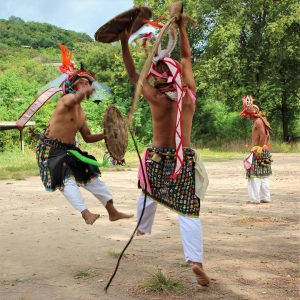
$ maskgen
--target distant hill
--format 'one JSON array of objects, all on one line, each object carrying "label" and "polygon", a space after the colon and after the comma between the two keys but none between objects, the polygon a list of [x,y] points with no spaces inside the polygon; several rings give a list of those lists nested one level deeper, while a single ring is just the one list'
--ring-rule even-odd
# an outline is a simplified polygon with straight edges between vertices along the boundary
[{"label": "distant hill", "polygon": [[65,43],[68,47],[73,48],[75,42],[88,42],[93,41],[91,37],[84,33],[78,33],[74,31],[62,29],[53,25],[47,23],[31,22],[33,21],[27,22],[23,21],[21,18],[15,17],[10,17],[9,20],[0,19],[0,40],[1,44],[7,45],[11,47],[27,47],[36,49],[41,48],[57,48],[60,43]]}]

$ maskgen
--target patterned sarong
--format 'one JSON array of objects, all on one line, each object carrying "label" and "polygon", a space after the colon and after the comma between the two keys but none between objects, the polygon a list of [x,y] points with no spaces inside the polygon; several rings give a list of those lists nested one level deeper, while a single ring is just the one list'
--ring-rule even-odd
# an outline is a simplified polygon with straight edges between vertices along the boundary
[{"label": "patterned sarong", "polygon": [[78,184],[85,184],[90,181],[94,177],[99,176],[100,172],[99,168],[85,163],[76,158],[67,152],[67,150],[75,150],[87,157],[95,160],[95,158],[87,153],[82,151],[73,144],[69,144],[63,143],[57,140],[49,139],[42,134],[40,140],[36,146],[35,151],[41,179],[47,191],[54,191],[57,189],[63,190],[65,179],[71,176],[73,176]]},{"label": "patterned sarong", "polygon": [[247,170],[246,175],[247,179],[254,178],[264,178],[270,176],[272,173],[271,165],[272,161],[270,151],[268,150],[263,150],[261,154],[255,153],[253,153],[252,164],[252,166]]},{"label": "patterned sarong", "polygon": [[[156,201],[181,214],[192,217],[198,217],[200,212],[200,199],[196,196],[195,189],[195,154],[193,150],[189,148],[184,148],[184,155],[182,173],[175,179],[171,178],[176,164],[176,153],[175,148],[160,148],[152,147],[147,150],[147,156],[145,161],[146,171],[150,188],[147,194]],[[139,182],[139,187],[143,187]]]}]

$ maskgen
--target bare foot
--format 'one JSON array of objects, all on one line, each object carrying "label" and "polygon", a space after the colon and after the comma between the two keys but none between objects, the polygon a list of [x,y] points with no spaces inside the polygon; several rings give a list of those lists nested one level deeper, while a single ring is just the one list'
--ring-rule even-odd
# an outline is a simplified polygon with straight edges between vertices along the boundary
[{"label": "bare foot", "polygon": [[125,219],[133,217],[133,214],[127,214],[120,212],[116,211],[116,212],[110,214],[109,216],[109,220],[112,221],[116,221],[121,219]]},{"label": "bare foot", "polygon": [[90,212],[90,211],[86,209],[81,212],[82,216],[86,223],[87,224],[92,225],[100,216],[99,214],[95,214]]},{"label": "bare foot", "polygon": [[208,277],[204,271],[202,265],[203,264],[193,264],[192,266],[192,270],[196,277],[198,284],[202,286],[209,286],[209,282],[210,282]]},{"label": "bare foot", "polygon": [[141,236],[145,235],[145,233],[138,230],[137,230],[136,234],[137,236]]}]

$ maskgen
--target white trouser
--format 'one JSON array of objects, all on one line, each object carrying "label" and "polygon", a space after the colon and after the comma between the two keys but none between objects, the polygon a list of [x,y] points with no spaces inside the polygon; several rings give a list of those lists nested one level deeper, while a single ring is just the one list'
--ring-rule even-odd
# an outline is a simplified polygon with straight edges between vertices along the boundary
[{"label": "white trouser", "polygon": [[[202,263],[203,259],[203,248],[202,227],[200,218],[195,218],[187,217],[182,215],[178,215],[179,224],[180,230],[184,253],[186,261],[191,262],[197,262]],[[139,231],[146,234],[151,234],[152,227],[157,206],[157,203],[149,197],[147,197],[145,209],[143,217],[140,224],[138,228]],[[137,220],[139,220],[142,212],[144,201],[145,196],[142,192],[138,199],[137,210]]]},{"label": "white trouser", "polygon": [[254,178],[248,179],[248,194],[251,202],[260,202],[260,200],[269,201],[270,201],[269,181],[269,178],[267,177],[265,178]]},{"label": "white trouser", "polygon": [[[81,194],[78,186],[74,180],[69,178],[65,182],[64,189],[62,192],[63,194],[74,208],[78,211],[81,212],[87,208],[84,200]],[[81,186],[90,192],[105,206],[109,200],[112,200],[112,195],[108,188],[106,182],[101,181],[98,177],[94,177],[88,184]]]}]

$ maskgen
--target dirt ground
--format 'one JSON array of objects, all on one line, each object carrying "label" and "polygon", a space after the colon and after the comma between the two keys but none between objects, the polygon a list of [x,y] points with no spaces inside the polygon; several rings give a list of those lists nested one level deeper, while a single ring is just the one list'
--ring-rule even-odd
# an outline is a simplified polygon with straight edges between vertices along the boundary
[{"label": "dirt ground", "polygon": [[[299,299],[300,268],[299,263],[299,216],[300,154],[274,154],[273,175],[270,177],[272,204],[246,205],[247,195],[247,186],[241,161],[207,162],[206,166],[210,179],[210,183],[206,200],[202,202],[202,219],[204,232],[205,260],[205,269],[212,280],[210,288],[202,288],[197,285],[189,267],[184,262],[176,214],[163,207],[158,208],[152,236],[136,237],[131,244],[107,295],[102,291],[116,264],[116,256],[123,248],[135,226],[135,219],[109,222],[105,210],[90,193],[82,190],[91,211],[101,212],[101,218],[92,226],[86,225],[79,214],[69,205],[60,192],[46,193],[38,177],[32,177],[25,180],[8,180],[0,181],[0,299],[6,300],[17,299],[27,300],[60,299],[74,300],[115,299],[293,299]],[[136,169],[131,171],[107,172],[103,174],[103,179],[111,186],[117,208],[127,212],[135,212],[136,199],[139,193],[136,187]],[[144,292],[140,287],[144,280],[158,269],[162,269],[164,273],[183,282],[187,288],[183,293],[164,295]]]}]

